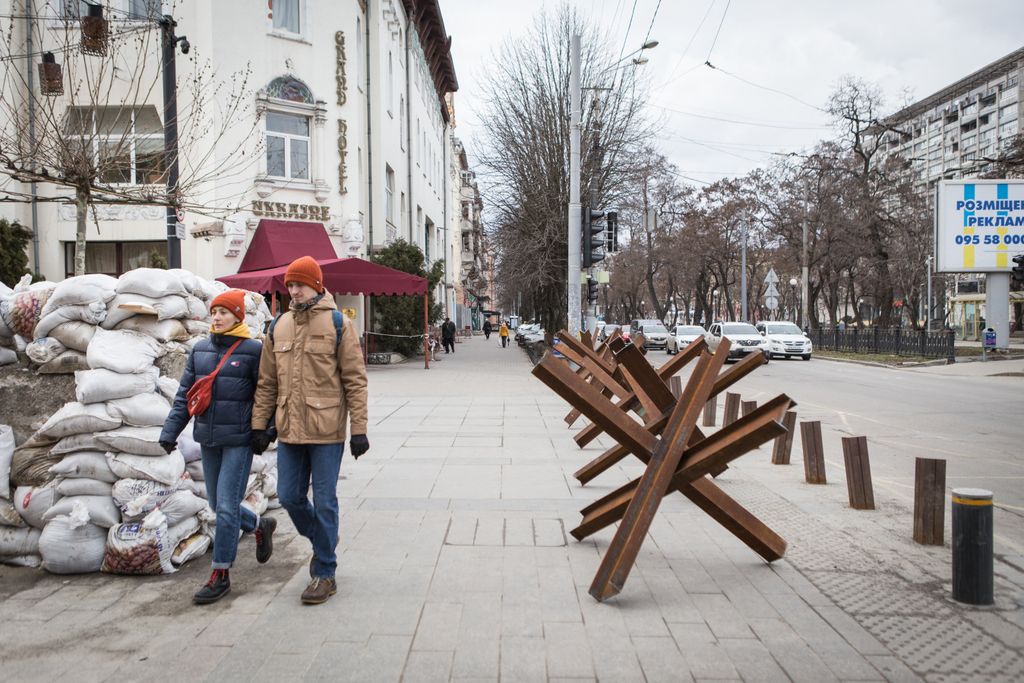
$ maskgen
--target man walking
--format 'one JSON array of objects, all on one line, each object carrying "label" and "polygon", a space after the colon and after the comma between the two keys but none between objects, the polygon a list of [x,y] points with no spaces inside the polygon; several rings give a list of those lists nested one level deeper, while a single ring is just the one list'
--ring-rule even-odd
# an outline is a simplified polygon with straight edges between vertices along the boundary
[{"label": "man walking", "polygon": [[[336,593],[336,551],[339,529],[339,511],[336,488],[345,439],[347,418],[351,415],[351,453],[357,459],[369,449],[367,434],[367,378],[355,326],[338,311],[332,297],[324,291],[322,271],[315,260],[307,256],[295,260],[286,270],[285,282],[291,298],[290,309],[271,324],[260,360],[259,377],[252,416],[253,450],[262,453],[270,439],[265,430],[273,415],[278,433],[278,496],[299,533],[311,541],[314,555],[310,563],[311,582],[300,597],[305,604],[321,604]],[[313,502],[307,496],[312,482]]]},{"label": "man walking", "polygon": [[485,319],[484,324],[483,322],[482,330],[485,336],[485,340],[489,340],[489,337],[493,329],[491,324],[490,319]]},{"label": "man walking", "polygon": [[454,353],[455,337],[456,328],[455,323],[446,317],[444,322],[441,327],[442,339],[442,343],[445,350],[445,354],[449,354],[449,348],[451,353]]}]

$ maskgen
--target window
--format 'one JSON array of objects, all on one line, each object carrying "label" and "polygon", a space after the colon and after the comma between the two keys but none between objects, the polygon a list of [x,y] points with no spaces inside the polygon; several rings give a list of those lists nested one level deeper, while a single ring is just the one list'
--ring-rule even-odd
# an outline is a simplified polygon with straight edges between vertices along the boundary
[{"label": "window", "polygon": [[356,21],[356,53],[354,57],[355,65],[355,71],[357,78],[357,86],[361,91],[365,80],[363,70],[364,62],[363,47],[363,36],[361,19],[357,16]]},{"label": "window", "polygon": [[400,147],[403,152],[406,148],[406,111],[404,95],[400,95],[399,104],[400,130]]},{"label": "window", "polygon": [[1014,103],[1003,107],[999,111],[999,117],[1000,121],[1003,121],[1017,118],[1018,105]]},{"label": "window", "polygon": [[305,116],[272,111],[266,111],[266,144],[267,174],[274,177],[309,180],[310,120]]},{"label": "window", "polygon": [[395,174],[392,168],[386,164],[385,205],[386,214],[385,216],[387,221],[394,224],[394,204],[395,178]]},{"label": "window", "polygon": [[395,89],[394,84],[393,54],[389,51],[388,55],[387,76],[387,80],[386,84],[387,90],[386,97],[388,114],[391,114],[394,108],[394,93]]},{"label": "window", "polygon": [[274,30],[296,34],[300,34],[300,0],[271,0],[271,11]]},{"label": "window", "polygon": [[138,20],[154,20],[160,18],[162,14],[161,0],[129,0],[128,13],[129,19]]},{"label": "window", "polygon": [[69,110],[67,122],[67,132],[91,155],[97,167],[99,182],[113,184],[159,184],[163,182],[164,158],[163,128],[154,106],[146,106],[136,109],[113,107],[74,107]]},{"label": "window", "polygon": [[400,203],[399,207],[400,213],[399,221],[402,229],[405,230],[406,226],[405,222],[406,218],[407,209],[406,200],[406,195],[403,191],[400,195]]},{"label": "window", "polygon": [[1018,125],[1017,121],[1010,121],[999,126],[999,136],[1004,139],[1010,136],[1016,135],[1018,129]]},{"label": "window", "polygon": [[[85,273],[102,273],[117,277],[130,270],[142,267],[154,267],[154,256],[161,257],[166,255],[167,243],[162,241],[146,242],[95,242],[90,240],[86,252]],[[74,273],[74,242],[64,242],[66,277],[72,277]]]}]

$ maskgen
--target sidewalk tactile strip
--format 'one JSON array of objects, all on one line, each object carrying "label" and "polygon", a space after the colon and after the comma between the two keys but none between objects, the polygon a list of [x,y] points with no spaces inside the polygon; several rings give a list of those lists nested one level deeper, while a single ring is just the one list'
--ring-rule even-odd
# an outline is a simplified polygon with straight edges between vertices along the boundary
[{"label": "sidewalk tactile strip", "polygon": [[923,592],[917,587],[908,587],[907,582],[894,576],[881,573],[864,574],[834,571],[804,571],[805,575],[845,611],[856,614],[940,616],[946,618],[953,616],[953,611],[933,596]]}]

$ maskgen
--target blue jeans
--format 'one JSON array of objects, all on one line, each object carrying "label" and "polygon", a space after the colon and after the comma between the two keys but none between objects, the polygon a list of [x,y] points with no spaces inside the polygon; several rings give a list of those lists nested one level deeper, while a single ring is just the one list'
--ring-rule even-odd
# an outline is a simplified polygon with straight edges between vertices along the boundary
[{"label": "blue jeans", "polygon": [[[287,511],[298,533],[311,541],[314,554],[312,569],[313,576],[323,578],[334,578],[337,566],[336,549],[339,533],[339,508],[336,489],[344,447],[344,443],[322,444],[290,444],[278,441],[278,495],[280,503]],[[313,503],[308,497],[311,481],[313,492]]]},{"label": "blue jeans", "polygon": [[216,528],[213,546],[213,569],[229,569],[236,558],[240,529],[252,533],[256,528],[259,519],[250,509],[241,507],[250,473],[253,454],[249,446],[201,446],[201,455],[209,506],[216,512]]}]

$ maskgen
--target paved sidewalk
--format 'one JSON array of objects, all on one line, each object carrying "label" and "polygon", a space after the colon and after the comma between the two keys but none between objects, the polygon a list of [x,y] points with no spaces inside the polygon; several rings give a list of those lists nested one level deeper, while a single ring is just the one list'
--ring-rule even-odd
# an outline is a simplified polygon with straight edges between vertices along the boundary
[{"label": "paved sidewalk", "polygon": [[788,539],[787,558],[769,566],[681,496],[666,497],[623,593],[605,604],[596,603],[586,592],[613,532],[609,529],[580,544],[566,534],[579,521],[579,508],[642,472],[629,460],[582,488],[571,473],[611,444],[605,436],[581,452],[562,419],[567,406],[531,376],[526,353],[515,347],[501,349],[496,335],[466,339],[427,371],[417,364],[370,368],[371,451],[362,459],[343,461],[339,594],[324,606],[303,607],[297,599],[307,580],[308,547],[281,512],[276,552],[269,565],[255,565],[251,539],[243,539],[230,597],[212,607],[194,607],[187,600],[209,570],[204,558],[172,576],[143,579],[105,576],[59,577],[25,569],[0,568],[0,672],[6,680],[275,680],[434,681],[457,680],[744,681],[1019,680],[1024,676],[1024,568],[999,562],[996,607],[975,610],[948,601],[949,549],[918,547],[909,540],[907,505],[876,489],[879,511],[857,513],[846,506],[843,480],[816,487],[803,484],[800,465],[770,466],[770,446],[742,458],[718,480],[724,489]]}]

